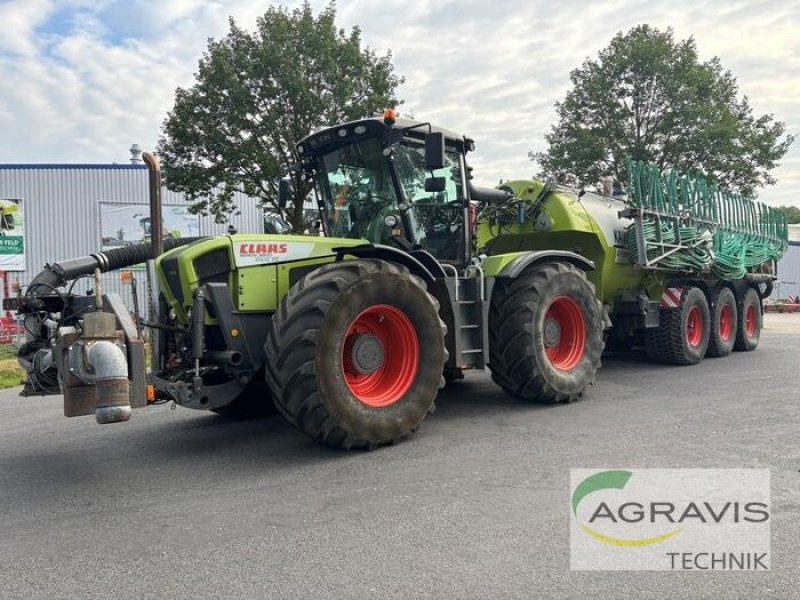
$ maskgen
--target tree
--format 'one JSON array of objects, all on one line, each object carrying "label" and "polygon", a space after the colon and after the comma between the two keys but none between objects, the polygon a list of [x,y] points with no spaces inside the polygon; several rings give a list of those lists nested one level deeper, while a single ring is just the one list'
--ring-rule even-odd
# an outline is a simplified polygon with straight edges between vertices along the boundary
[{"label": "tree", "polygon": [[556,103],[558,121],[546,137],[549,148],[543,152],[528,155],[540,165],[543,175],[571,185],[595,184],[602,176],[613,175],[621,181],[625,180],[625,156],[684,171],[702,170],[712,181],[744,194],[752,194],[756,188],[777,182],[770,172],[787,151],[794,137],[785,133],[785,125],[770,115],[755,116],[746,96],[739,99],[737,81],[731,73],[723,69],[718,58],[699,63],[694,38],[675,42],[672,29],[660,31],[647,25],[638,25],[626,33],[619,32],[595,60],[587,60],[570,74],[572,86],[563,101]]},{"label": "tree", "polygon": [[[210,40],[198,68],[192,88],[177,88],[174,107],[164,121],[159,147],[167,188],[187,194],[193,213],[212,214],[217,222],[224,223],[235,208],[234,193],[238,191],[260,199],[265,206],[277,210],[278,179],[299,162],[294,144],[317,126],[355,119],[399,103],[394,93],[403,80],[395,74],[390,53],[380,56],[369,48],[362,48],[360,28],[354,27],[349,33],[336,27],[334,2],[315,17],[308,2],[290,12],[284,7],[271,7],[257,20],[255,32],[244,31],[230,18],[230,31],[223,40]],[[292,172],[291,201],[285,215],[296,228],[303,227],[303,201],[314,188],[296,169]]]},{"label": "tree", "polygon": [[800,224],[800,207],[792,205],[784,205],[777,208],[784,213],[789,224]]}]

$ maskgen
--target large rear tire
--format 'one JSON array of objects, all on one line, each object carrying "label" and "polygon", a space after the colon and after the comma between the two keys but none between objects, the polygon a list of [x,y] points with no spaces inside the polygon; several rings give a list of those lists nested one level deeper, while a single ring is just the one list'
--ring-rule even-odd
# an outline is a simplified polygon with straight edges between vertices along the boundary
[{"label": "large rear tire", "polygon": [[676,308],[661,308],[659,327],[647,329],[645,338],[647,355],[654,361],[682,365],[696,364],[704,358],[709,343],[710,325],[710,313],[707,299],[703,291],[696,287],[687,287],[684,291],[680,306]]},{"label": "large rear tire", "polygon": [[290,289],[274,315],[265,346],[267,380],[274,394],[279,411],[298,429],[318,441],[343,448],[370,448],[393,442],[413,432],[433,408],[447,354],[444,345],[445,327],[438,314],[438,303],[426,290],[423,282],[402,266],[378,260],[355,260],[326,265],[305,276]]},{"label": "large rear tire", "polygon": [[735,296],[730,288],[724,286],[717,289],[712,295],[711,324],[708,348],[705,355],[713,357],[721,357],[728,356],[733,350],[737,335],[737,326],[738,314]]},{"label": "large rear tire", "polygon": [[533,267],[514,279],[498,279],[492,295],[489,318],[490,340],[490,366],[493,380],[512,396],[543,402],[568,402],[581,398],[594,379],[601,362],[604,326],[601,305],[583,271],[568,263],[555,262]]},{"label": "large rear tire", "polygon": [[748,287],[742,297],[741,302],[738,307],[739,311],[737,322],[737,333],[734,348],[737,351],[752,351],[756,349],[760,340],[760,336],[763,323],[763,318],[760,299],[758,292],[753,287]]}]

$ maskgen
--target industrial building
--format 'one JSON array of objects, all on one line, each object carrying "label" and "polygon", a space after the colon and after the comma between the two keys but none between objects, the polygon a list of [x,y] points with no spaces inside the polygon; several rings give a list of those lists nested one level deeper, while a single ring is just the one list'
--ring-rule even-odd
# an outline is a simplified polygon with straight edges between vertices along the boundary
[{"label": "industrial building", "polygon": [[789,245],[786,254],[779,260],[777,268],[777,274],[778,278],[771,298],[779,299],[785,299],[791,297],[795,298],[800,296],[800,224],[795,225],[789,225]]},{"label": "industrial building", "polygon": [[[0,289],[4,295],[13,294],[17,286],[24,286],[49,262],[96,253],[103,249],[149,240],[149,187],[148,169],[141,163],[126,164],[0,164],[0,210],[2,214],[2,230],[0,234],[0,275],[3,279]],[[256,199],[238,193],[235,198],[237,209],[224,224],[215,223],[213,217],[191,216],[185,196],[163,189],[165,235],[182,236],[206,236],[226,233],[230,225],[240,232],[264,232],[264,214]],[[130,277],[135,278],[143,300],[145,287],[145,269],[141,265],[123,276],[118,272],[103,274],[104,290],[120,293],[127,302],[132,302]],[[94,286],[90,279],[76,284],[76,290],[85,290]]]}]

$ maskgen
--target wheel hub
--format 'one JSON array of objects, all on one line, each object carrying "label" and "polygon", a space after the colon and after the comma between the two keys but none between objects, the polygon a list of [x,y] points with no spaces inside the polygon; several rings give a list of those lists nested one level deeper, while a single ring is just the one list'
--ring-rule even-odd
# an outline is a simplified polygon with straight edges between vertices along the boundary
[{"label": "wheel hub", "polygon": [[544,324],[543,333],[545,346],[550,347],[554,347],[558,345],[561,337],[561,327],[557,320],[552,318],[546,318]]},{"label": "wheel hub", "polygon": [[420,346],[414,325],[404,311],[392,305],[376,304],[365,309],[356,316],[347,331],[342,350],[342,369],[346,384],[354,397],[369,408],[385,408],[400,400],[412,385],[417,375],[420,357]]},{"label": "wheel hub", "polygon": [[352,343],[352,347],[350,351],[350,356],[354,369],[358,374],[365,375],[375,372],[383,365],[385,353],[383,345],[381,341],[376,335],[369,333],[358,334]]},{"label": "wheel hub", "polygon": [[703,329],[703,316],[699,307],[697,306],[692,306],[688,314],[686,324],[686,340],[690,347],[698,347],[702,341]]},{"label": "wheel hub", "polygon": [[556,369],[562,371],[568,371],[575,368],[582,360],[586,338],[586,326],[584,317],[581,307],[573,297],[564,295],[555,297],[546,311],[542,326],[542,335],[545,354],[551,365]]}]

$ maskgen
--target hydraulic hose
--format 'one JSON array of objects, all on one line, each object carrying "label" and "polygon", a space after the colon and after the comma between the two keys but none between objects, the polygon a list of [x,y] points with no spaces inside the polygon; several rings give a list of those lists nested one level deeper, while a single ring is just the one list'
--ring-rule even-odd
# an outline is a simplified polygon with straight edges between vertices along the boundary
[{"label": "hydraulic hose", "polygon": [[[82,257],[60,261],[51,265],[47,264],[41,272],[34,277],[28,287],[28,294],[34,297],[45,295],[55,289],[64,285],[69,281],[83,275],[89,275],[99,268],[101,272],[107,272],[144,262],[150,259],[154,258],[151,244],[144,243],[110,250]],[[197,237],[164,240],[164,250],[166,251],[192,243],[203,238]]]}]

